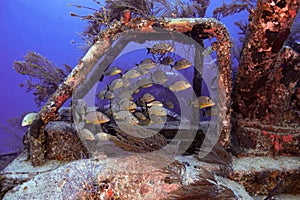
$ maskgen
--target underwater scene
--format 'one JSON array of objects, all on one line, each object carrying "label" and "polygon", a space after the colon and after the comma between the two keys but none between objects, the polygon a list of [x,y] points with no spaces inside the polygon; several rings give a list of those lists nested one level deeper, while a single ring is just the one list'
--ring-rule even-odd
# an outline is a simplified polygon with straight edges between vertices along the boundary
[{"label": "underwater scene", "polygon": [[0,71],[1,79],[0,150],[0,199],[55,199],[135,200],[168,199],[172,200],[241,199],[267,200],[276,199],[300,199],[300,27],[299,0],[84,0],[37,0],[33,1],[17,0],[12,1],[4,0],[0,2],[1,48]]}]

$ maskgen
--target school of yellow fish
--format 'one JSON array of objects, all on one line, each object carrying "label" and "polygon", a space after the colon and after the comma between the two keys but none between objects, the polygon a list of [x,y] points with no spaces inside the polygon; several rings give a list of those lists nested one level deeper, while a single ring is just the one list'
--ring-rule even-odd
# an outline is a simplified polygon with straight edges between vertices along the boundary
[{"label": "school of yellow fish", "polygon": [[[87,106],[83,99],[79,99],[75,102],[72,102],[73,120],[77,125],[78,132],[80,137],[85,140],[98,141],[108,140],[112,136],[102,131],[101,124],[107,123],[122,122],[131,126],[137,126],[135,125],[145,126],[153,124],[163,124],[167,121],[168,110],[176,108],[171,100],[163,102],[159,101],[159,98],[148,92],[141,93],[140,91],[145,88],[155,87],[155,84],[166,85],[169,90],[173,92],[181,92],[192,88],[192,85],[186,80],[182,80],[171,82],[169,76],[166,72],[172,70],[181,70],[186,69],[192,66],[191,62],[185,59],[181,59],[175,62],[171,56],[165,56],[165,54],[174,51],[174,47],[170,44],[166,43],[155,44],[152,48],[147,48],[149,54],[158,55],[160,56],[157,62],[150,58],[144,59],[134,68],[124,72],[120,67],[115,66],[111,66],[104,72],[104,76],[118,76],[119,78],[114,79],[106,88],[98,92],[96,96],[98,100],[108,100],[110,103],[109,107],[104,108],[92,107]],[[201,109],[214,106],[215,102],[207,96],[201,96],[187,103],[194,108]],[[23,118],[22,126],[26,126],[30,125],[38,113],[30,113]],[[140,96],[135,102],[132,94],[136,94]],[[91,126],[97,127],[91,131]],[[100,80],[102,82],[103,76]]]}]

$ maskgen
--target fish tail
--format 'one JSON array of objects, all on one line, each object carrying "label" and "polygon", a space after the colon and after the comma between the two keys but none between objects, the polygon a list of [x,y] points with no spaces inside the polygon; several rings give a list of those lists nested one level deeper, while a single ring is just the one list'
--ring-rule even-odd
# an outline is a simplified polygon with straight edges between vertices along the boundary
[{"label": "fish tail", "polygon": [[103,73],[99,80],[99,82],[102,82],[104,78],[104,74]]},{"label": "fish tail", "polygon": [[151,48],[147,47],[146,50],[147,48],[147,54],[150,54],[151,52]]}]

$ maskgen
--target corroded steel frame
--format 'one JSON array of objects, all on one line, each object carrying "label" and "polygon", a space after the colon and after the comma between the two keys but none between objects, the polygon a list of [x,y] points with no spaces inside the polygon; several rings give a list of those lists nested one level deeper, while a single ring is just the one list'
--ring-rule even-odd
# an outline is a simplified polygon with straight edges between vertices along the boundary
[{"label": "corroded steel frame", "polygon": [[[44,158],[45,154],[44,139],[45,141],[44,127],[48,122],[57,118],[59,109],[72,95],[80,95],[80,87],[87,87],[89,81],[93,81],[93,77],[88,77],[94,69],[99,73],[103,72],[109,66],[102,63],[109,62],[111,58],[109,54],[111,48],[119,49],[115,52],[121,51],[131,39],[119,37],[121,33],[136,31],[143,33],[152,32],[156,32],[155,28],[160,28],[171,31],[177,31],[181,33],[192,33],[201,37],[210,38],[214,37],[218,40],[214,44],[214,48],[217,52],[219,74],[218,81],[218,86],[224,88],[225,92],[219,93],[218,102],[218,112],[222,119],[219,123],[222,128],[219,143],[227,148],[230,143],[230,133],[231,125],[230,121],[231,109],[231,100],[230,96],[232,91],[231,60],[230,50],[232,45],[230,41],[230,36],[225,26],[220,22],[214,19],[206,18],[192,18],[170,19],[172,18],[146,20],[139,18],[135,18],[125,25],[118,21],[114,21],[109,27],[101,32],[96,39],[95,43],[91,46],[87,53],[82,57],[77,65],[43,107],[30,127],[28,136],[30,145],[29,156],[34,167],[41,165],[45,162]],[[79,88],[76,94],[73,93]],[[112,46],[115,41],[117,42]]]}]

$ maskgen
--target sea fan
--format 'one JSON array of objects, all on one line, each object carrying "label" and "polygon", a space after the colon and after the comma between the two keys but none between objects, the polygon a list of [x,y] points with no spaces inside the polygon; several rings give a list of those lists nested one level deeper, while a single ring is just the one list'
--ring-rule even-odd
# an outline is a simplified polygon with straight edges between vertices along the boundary
[{"label": "sea fan", "polygon": [[29,76],[25,84],[19,84],[20,87],[27,87],[26,92],[30,92],[33,91],[34,99],[37,105],[37,106],[41,106],[42,102],[46,102],[50,96],[55,92],[59,85],[70,72],[72,68],[66,65],[64,70],[58,67],[52,62],[43,56],[35,52],[29,51],[24,57],[25,61],[14,61],[13,68],[20,74]]},{"label": "sea fan", "polygon": [[228,4],[224,2],[223,3],[222,5],[214,9],[213,13],[213,17],[219,20],[220,19],[224,17],[232,15],[243,11],[246,10],[249,12],[252,10],[250,9],[254,9],[254,2],[255,4],[256,0],[233,0],[232,2]]},{"label": "sea fan", "polygon": [[155,16],[162,17],[176,17],[180,18],[187,17],[193,18],[191,17],[204,17],[206,10],[210,3],[210,0],[196,0],[188,1],[188,2],[180,0],[176,0],[175,2],[171,1],[163,0],[152,0],[154,6],[153,8],[153,12]]},{"label": "sea fan", "polygon": [[121,16],[124,10],[129,10],[134,14],[132,15],[138,16],[147,17],[145,18],[151,17],[152,13],[153,5],[152,1],[140,0],[106,0],[106,8],[110,10],[112,20],[113,19],[120,19]]},{"label": "sea fan", "polygon": [[115,19],[120,20],[124,10],[130,10],[133,17],[137,17],[150,18],[154,16],[159,17],[204,17],[206,10],[210,4],[210,0],[193,0],[188,2],[180,0],[176,0],[175,2],[166,0],[148,0],[150,1],[142,0],[106,0],[105,5],[101,5],[99,1],[93,0],[95,2],[101,7],[98,9],[88,7],[79,5],[70,5],[79,8],[83,8],[88,9],[93,11],[94,13],[83,16],[73,13],[71,13],[71,16],[77,17],[88,22],[88,25],[85,30],[82,34],[83,38],[82,39],[86,42],[87,46],[91,46],[94,42],[94,40],[101,30],[109,25],[109,23]]},{"label": "sea fan", "polygon": [[180,188],[177,190],[172,192],[168,198],[169,199],[183,200],[187,199],[192,200],[197,200],[202,199],[200,200],[219,199],[237,199],[237,198],[232,190],[223,185],[219,184],[218,183],[213,174],[201,167],[199,172],[199,176],[197,180],[192,183],[188,185],[184,185]]}]

